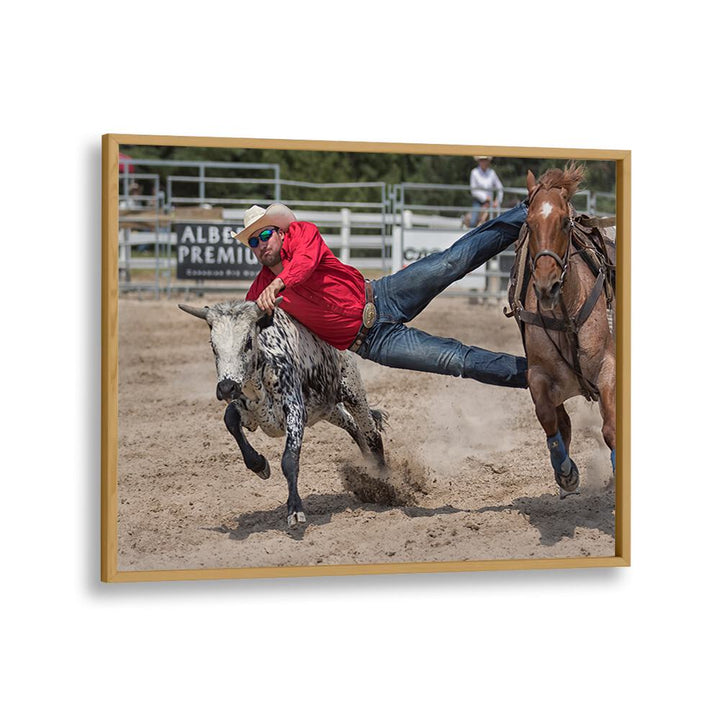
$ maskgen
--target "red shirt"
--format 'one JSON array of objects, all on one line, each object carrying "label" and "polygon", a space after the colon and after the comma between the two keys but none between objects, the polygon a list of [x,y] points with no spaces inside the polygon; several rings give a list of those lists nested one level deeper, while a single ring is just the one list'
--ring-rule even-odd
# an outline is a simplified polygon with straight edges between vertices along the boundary
[{"label": "red shirt", "polygon": [[358,270],[339,261],[327,246],[315,225],[307,222],[293,222],[285,234],[281,252],[282,271],[276,276],[268,267],[263,267],[247,293],[246,299],[252,301],[257,299],[262,292],[277,276],[285,283],[285,288],[279,295],[284,298],[282,308],[327,343],[341,350],[347,349],[353,342],[360,328],[365,301],[364,278]]}]

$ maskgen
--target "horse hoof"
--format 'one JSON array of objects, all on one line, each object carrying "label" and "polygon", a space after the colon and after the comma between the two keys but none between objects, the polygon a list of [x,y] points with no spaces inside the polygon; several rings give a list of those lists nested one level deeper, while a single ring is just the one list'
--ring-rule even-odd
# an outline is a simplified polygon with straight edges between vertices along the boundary
[{"label": "horse hoof", "polygon": [[288,525],[289,528],[293,528],[299,523],[306,523],[306,517],[303,511],[295,512],[290,514],[287,519]]},{"label": "horse hoof", "polygon": [[577,489],[573,491],[566,491],[561,488],[559,488],[559,496],[561,500],[567,498],[568,496],[575,495],[579,495],[580,493],[579,489]]},{"label": "horse hoof", "polygon": [[260,456],[264,464],[262,468],[254,471],[260,478],[264,479],[268,479],[271,474],[270,466],[267,460],[264,456]]},{"label": "horse hoof", "polygon": [[[561,474],[556,472],[555,475],[556,482],[561,489],[561,498],[564,497],[568,494],[577,494],[577,490],[579,486],[579,472],[575,463],[570,458],[571,467],[570,472],[566,475]],[[562,493],[565,490],[565,494]]]}]

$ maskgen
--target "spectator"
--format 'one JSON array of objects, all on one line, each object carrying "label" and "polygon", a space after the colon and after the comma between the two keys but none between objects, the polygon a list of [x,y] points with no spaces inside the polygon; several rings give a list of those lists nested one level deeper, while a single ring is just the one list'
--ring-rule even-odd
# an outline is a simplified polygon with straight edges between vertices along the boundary
[{"label": "spectator", "polygon": [[[471,194],[473,199],[470,223],[471,228],[483,223],[488,219],[490,206],[496,209],[500,207],[503,196],[503,186],[494,169],[490,167],[492,157],[485,155],[473,156],[478,166],[472,170],[470,176],[470,182]],[[493,199],[493,191],[498,193]]]}]

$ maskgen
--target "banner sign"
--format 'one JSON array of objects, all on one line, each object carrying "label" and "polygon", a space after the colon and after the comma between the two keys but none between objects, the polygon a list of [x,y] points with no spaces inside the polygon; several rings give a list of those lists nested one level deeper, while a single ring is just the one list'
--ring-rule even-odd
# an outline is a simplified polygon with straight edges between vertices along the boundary
[{"label": "banner sign", "polygon": [[177,279],[253,280],[261,268],[251,249],[233,239],[230,234],[243,229],[235,224],[183,223],[175,223],[172,228],[177,240]]}]

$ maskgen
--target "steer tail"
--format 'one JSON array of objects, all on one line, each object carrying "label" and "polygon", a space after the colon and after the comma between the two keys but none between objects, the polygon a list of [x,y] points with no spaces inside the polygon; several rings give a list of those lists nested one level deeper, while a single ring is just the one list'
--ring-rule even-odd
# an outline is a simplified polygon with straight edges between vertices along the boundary
[{"label": "steer tail", "polygon": [[378,432],[383,433],[387,425],[388,416],[387,412],[380,409],[376,409],[370,408],[370,412]]}]

